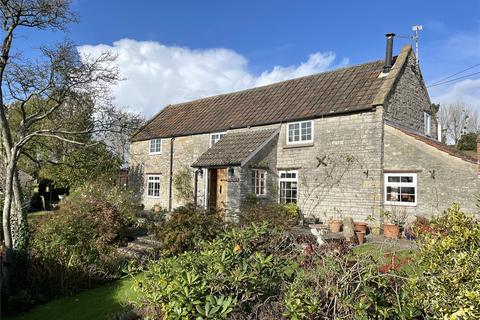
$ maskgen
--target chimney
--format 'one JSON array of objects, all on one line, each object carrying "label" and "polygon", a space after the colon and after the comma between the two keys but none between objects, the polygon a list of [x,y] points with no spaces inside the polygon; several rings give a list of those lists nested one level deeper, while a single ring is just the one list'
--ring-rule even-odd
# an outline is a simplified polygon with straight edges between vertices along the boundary
[{"label": "chimney", "polygon": [[387,73],[391,70],[392,66],[392,62],[393,58],[392,56],[393,48],[393,39],[395,35],[394,33],[389,33],[385,35],[387,39],[386,44],[386,49],[385,64],[383,68],[383,72],[386,73]]}]

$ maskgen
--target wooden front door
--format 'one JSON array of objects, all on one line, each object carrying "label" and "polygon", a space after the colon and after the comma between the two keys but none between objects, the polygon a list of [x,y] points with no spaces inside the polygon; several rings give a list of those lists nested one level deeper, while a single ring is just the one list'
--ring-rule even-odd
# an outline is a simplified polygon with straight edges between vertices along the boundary
[{"label": "wooden front door", "polygon": [[208,198],[209,200],[208,207],[212,209],[221,210],[226,208],[227,197],[228,181],[227,182],[228,172],[226,168],[224,169],[209,169],[209,194]]},{"label": "wooden front door", "polygon": [[216,208],[220,210],[225,209],[227,200],[227,196],[228,180],[227,182],[228,174],[226,167],[225,169],[217,169],[217,175],[216,173],[217,178],[216,185]]}]

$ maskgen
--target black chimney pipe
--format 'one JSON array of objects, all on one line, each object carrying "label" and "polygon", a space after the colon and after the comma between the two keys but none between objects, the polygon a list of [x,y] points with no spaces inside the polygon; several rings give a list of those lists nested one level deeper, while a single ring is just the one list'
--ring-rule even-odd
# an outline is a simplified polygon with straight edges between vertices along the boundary
[{"label": "black chimney pipe", "polygon": [[386,49],[385,64],[383,68],[383,72],[386,73],[387,73],[391,70],[392,66],[393,54],[393,41],[395,34],[393,33],[390,33],[386,34],[387,39],[386,44]]}]

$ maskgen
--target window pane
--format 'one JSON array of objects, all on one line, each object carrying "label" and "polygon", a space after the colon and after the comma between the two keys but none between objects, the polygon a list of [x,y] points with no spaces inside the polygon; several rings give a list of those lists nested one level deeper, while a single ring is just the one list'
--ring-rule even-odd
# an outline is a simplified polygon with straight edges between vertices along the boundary
[{"label": "window pane", "polygon": [[388,176],[385,188],[386,188],[386,201],[392,202],[407,203],[416,203],[416,177],[415,173],[410,175]]},{"label": "window pane", "polygon": [[403,194],[407,194],[414,195],[415,193],[415,188],[413,187],[401,187],[401,193]]},{"label": "window pane", "polygon": [[388,182],[400,182],[400,177],[398,176],[389,176],[388,178]]},{"label": "window pane", "polygon": [[282,177],[280,180],[280,189],[279,196],[280,194],[280,199],[279,199],[281,203],[297,202],[297,182],[295,181],[290,181],[296,178],[296,173],[284,172],[280,174],[281,178],[283,175],[284,179],[289,179],[286,181],[282,181]]}]

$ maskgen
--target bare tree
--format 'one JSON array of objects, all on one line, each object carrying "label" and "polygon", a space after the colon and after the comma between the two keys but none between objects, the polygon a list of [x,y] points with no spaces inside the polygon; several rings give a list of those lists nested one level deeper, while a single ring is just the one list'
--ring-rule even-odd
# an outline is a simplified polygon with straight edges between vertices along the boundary
[{"label": "bare tree", "polygon": [[472,110],[470,118],[468,122],[467,129],[468,132],[479,133],[480,133],[480,111],[477,109],[473,109],[472,107]]},{"label": "bare tree", "polygon": [[[2,219],[7,261],[16,254],[27,250],[28,234],[26,214],[22,208],[22,192],[19,181],[17,163],[26,145],[37,139],[46,137],[69,143],[78,144],[85,143],[82,137],[86,134],[105,132],[113,129],[111,115],[114,108],[111,104],[109,89],[118,79],[118,71],[114,63],[115,57],[109,53],[103,53],[96,57],[86,56],[80,57],[73,43],[66,41],[50,48],[42,47],[39,52],[39,57],[34,60],[25,59],[13,54],[18,33],[23,29],[46,30],[44,29],[64,30],[68,23],[75,22],[78,18],[70,10],[70,0],[1,0],[0,5],[0,17],[3,41],[1,45],[0,60],[0,117],[1,159],[4,170],[3,188],[4,192],[4,202]],[[66,108],[72,110],[71,106],[80,105],[90,102],[95,109],[95,117],[89,125],[79,130],[73,130],[65,125],[66,121],[56,121],[48,127],[42,126],[45,119],[58,118]],[[10,120],[14,114],[21,116],[21,122],[13,129]]]},{"label": "bare tree", "polygon": [[[469,106],[462,102],[457,102],[455,103],[448,104],[440,106],[439,117],[441,126],[443,131],[442,136],[442,141],[446,141],[448,143],[457,144],[461,136],[466,133],[472,130],[472,125],[477,126],[479,123],[473,124],[473,118],[475,117],[473,109]],[[476,121],[478,122],[478,115],[476,115],[477,119]]]}]

